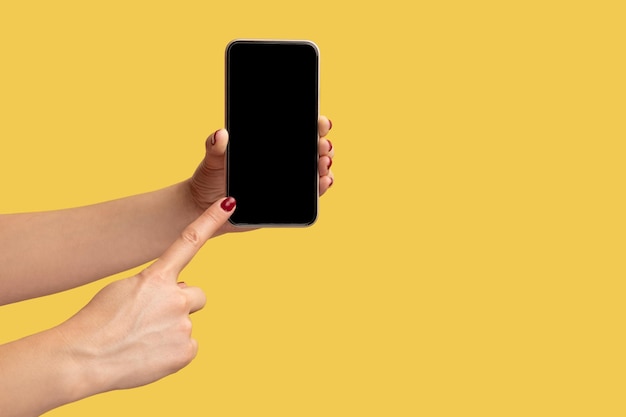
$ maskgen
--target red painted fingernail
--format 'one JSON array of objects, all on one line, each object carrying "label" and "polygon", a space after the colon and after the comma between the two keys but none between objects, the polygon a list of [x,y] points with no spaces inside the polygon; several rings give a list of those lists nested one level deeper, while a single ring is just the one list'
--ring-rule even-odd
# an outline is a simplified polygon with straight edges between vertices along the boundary
[{"label": "red painted fingernail", "polygon": [[329,144],[329,153],[333,148],[333,146],[331,141],[327,139],[327,140]]},{"label": "red painted fingernail", "polygon": [[333,163],[333,161],[330,157],[329,160],[328,169],[330,169]]},{"label": "red painted fingernail", "polygon": [[330,178],[330,182],[331,181],[329,185],[330,188],[332,186],[334,182],[333,178]]},{"label": "red painted fingernail", "polygon": [[227,212],[229,212],[233,210],[236,204],[236,200],[232,197],[227,197],[220,205],[223,210]]},{"label": "red painted fingernail", "polygon": [[328,118],[329,124],[329,130],[331,130],[333,125],[331,120],[329,119]]},{"label": "red painted fingernail", "polygon": [[211,145],[215,145],[216,141],[216,136],[219,131],[219,130],[220,129],[216,130],[212,137],[211,141]]}]

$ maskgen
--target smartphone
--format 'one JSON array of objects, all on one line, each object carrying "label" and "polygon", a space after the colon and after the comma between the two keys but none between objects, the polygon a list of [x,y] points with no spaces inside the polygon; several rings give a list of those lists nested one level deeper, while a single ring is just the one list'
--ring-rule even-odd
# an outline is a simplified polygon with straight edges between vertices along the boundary
[{"label": "smartphone", "polygon": [[226,52],[226,127],[229,132],[229,143],[226,154],[226,195],[236,198],[237,208],[229,220],[236,226],[299,227],[313,225],[318,215],[319,184],[318,159],[319,76],[319,49],[312,41],[282,40],[235,40],[228,44]]}]

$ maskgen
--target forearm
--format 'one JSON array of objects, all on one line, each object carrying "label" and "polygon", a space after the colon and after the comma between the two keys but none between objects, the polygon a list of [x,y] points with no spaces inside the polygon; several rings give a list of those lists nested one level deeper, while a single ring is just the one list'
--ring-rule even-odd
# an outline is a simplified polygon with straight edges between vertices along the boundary
[{"label": "forearm", "polygon": [[23,417],[38,416],[43,413],[64,404],[72,402],[96,393],[83,376],[84,372],[73,359],[59,331],[52,329],[0,346],[0,414],[4,417]]},{"label": "forearm", "polygon": [[0,216],[0,305],[57,292],[84,284],[142,264],[155,258],[173,241],[183,228],[197,217],[200,213],[191,196],[188,183],[184,182],[161,190],[94,205],[57,211],[8,215]]}]

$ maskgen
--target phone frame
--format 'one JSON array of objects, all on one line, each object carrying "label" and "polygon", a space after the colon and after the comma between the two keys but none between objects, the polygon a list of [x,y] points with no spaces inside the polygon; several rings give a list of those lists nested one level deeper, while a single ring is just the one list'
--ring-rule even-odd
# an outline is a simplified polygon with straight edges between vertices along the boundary
[{"label": "phone frame", "polygon": [[[306,45],[312,47],[315,51],[317,59],[316,78],[316,83],[317,89],[316,93],[317,99],[316,107],[317,113],[316,117],[319,122],[320,114],[320,52],[319,48],[315,42],[309,40],[299,39],[265,39],[243,38],[238,38],[230,41],[227,45],[225,49],[225,125],[228,131],[230,126],[229,95],[229,87],[230,83],[229,74],[229,51],[235,44],[244,43],[275,44],[285,44]],[[319,166],[316,165],[315,170],[317,175],[315,180],[317,193],[316,193],[314,218],[310,222],[304,223],[236,223],[229,217],[229,222],[236,227],[247,228],[251,227],[276,228],[302,228],[311,226],[316,222],[319,217]],[[230,150],[230,146],[227,146],[225,159],[226,195],[229,196]],[[316,131],[317,135],[316,157],[319,162],[319,127]]]}]

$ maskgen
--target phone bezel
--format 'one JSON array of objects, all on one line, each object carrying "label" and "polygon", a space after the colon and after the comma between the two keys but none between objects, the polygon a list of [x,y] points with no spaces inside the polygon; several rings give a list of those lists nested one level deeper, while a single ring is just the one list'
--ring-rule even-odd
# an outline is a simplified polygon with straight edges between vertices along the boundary
[{"label": "phone bezel", "polygon": [[[233,46],[243,43],[250,44],[268,44],[307,45],[314,49],[316,56],[316,81],[317,89],[316,93],[317,99],[316,107],[317,111],[317,120],[319,120],[320,112],[320,53],[319,48],[315,42],[309,40],[287,39],[261,39],[241,38],[230,41],[227,45],[225,51],[225,125],[228,130],[230,126],[229,109],[229,89],[230,85],[229,72],[230,61],[229,56],[231,50]],[[280,228],[309,227],[316,223],[319,216],[319,169],[316,165],[316,183],[315,187],[317,191],[316,195],[315,204],[314,217],[309,221],[305,223],[247,223],[235,222],[231,217],[229,221],[234,227],[249,228],[249,227]],[[230,151],[230,147],[226,148],[226,195],[229,196]],[[316,150],[316,157],[319,161],[319,148],[317,145]],[[317,142],[319,145],[319,130],[317,133]]]}]

